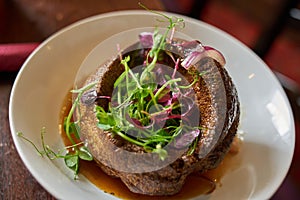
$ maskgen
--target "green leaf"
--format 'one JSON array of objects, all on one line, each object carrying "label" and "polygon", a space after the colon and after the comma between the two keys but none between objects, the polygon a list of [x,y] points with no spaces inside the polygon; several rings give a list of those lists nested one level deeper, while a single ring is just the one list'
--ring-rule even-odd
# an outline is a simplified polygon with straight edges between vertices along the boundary
[{"label": "green leaf", "polygon": [[79,136],[80,130],[79,121],[75,121],[77,122],[72,122],[70,125],[71,132],[74,134],[77,139],[80,139],[80,134]]},{"label": "green leaf", "polygon": [[165,149],[161,148],[161,146],[162,145],[158,144],[155,149],[154,148],[152,152],[157,153],[159,157],[162,161],[165,160],[168,155],[168,153]]},{"label": "green leaf", "polygon": [[108,124],[103,124],[99,123],[97,124],[98,128],[99,128],[103,130],[109,130],[113,127],[112,126]]},{"label": "green leaf", "polygon": [[127,56],[120,62],[124,65],[130,61],[130,56]]},{"label": "green leaf", "polygon": [[[80,130],[79,121],[75,121],[77,122],[70,122],[69,125],[69,131],[67,131],[71,134],[75,134],[73,135],[78,139],[80,139],[80,134],[79,136]],[[64,121],[64,128],[65,132],[67,132],[66,129],[67,118],[65,118]]]},{"label": "green leaf", "polygon": [[96,105],[95,107],[95,111],[98,112],[102,113],[106,113],[104,109],[103,108],[103,107]]},{"label": "green leaf", "polygon": [[114,88],[118,87],[121,82],[123,81],[126,76],[127,72],[125,70],[117,79],[114,84]]},{"label": "green leaf", "polygon": [[76,150],[76,154],[72,154],[68,153],[65,155],[64,159],[66,166],[74,172],[74,179],[76,179],[79,172],[79,158],[78,153]]},{"label": "green leaf", "polygon": [[163,130],[165,129],[161,129],[157,131],[155,135],[164,136],[170,136],[167,131]]},{"label": "green leaf", "polygon": [[114,118],[112,114],[110,113],[106,113],[104,109],[100,106],[96,106],[95,111],[96,109],[96,116],[98,120],[98,124],[97,125],[100,129],[104,130],[108,130],[112,128],[116,123]]},{"label": "green leaf", "polygon": [[148,96],[149,96],[150,93],[148,89],[142,89],[140,95],[141,95],[140,98],[144,98]]},{"label": "green leaf", "polygon": [[152,48],[149,53],[150,57],[154,57],[154,55],[156,52],[157,54],[160,49],[161,43],[162,42],[164,41],[161,41],[165,39],[164,38],[162,34],[159,34],[157,28],[154,33],[153,39],[154,39]]},{"label": "green leaf", "polygon": [[86,146],[83,146],[79,148],[79,157],[80,159],[88,161],[92,161],[93,160],[93,156],[92,155],[89,151]]},{"label": "green leaf", "polygon": [[67,153],[64,159],[65,163],[67,167],[73,170],[76,165],[78,164],[79,160],[79,159],[78,155],[74,154]]}]

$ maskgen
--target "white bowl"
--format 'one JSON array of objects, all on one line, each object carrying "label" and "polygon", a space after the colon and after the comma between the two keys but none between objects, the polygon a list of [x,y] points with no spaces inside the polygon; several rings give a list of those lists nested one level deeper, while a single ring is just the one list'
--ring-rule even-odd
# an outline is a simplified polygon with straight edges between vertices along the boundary
[{"label": "white bowl", "polygon": [[[34,149],[29,144],[17,137],[16,132],[21,131],[36,144],[40,144],[40,131],[42,127],[46,127],[45,141],[54,149],[63,149],[63,143],[58,133],[59,113],[64,98],[72,86],[77,72],[85,58],[100,42],[117,33],[134,28],[149,27],[157,25],[158,23],[154,14],[144,11],[122,11],[103,14],[80,21],[58,32],[42,43],[29,57],[21,69],[17,77],[11,93],[9,109],[9,116],[12,135],[18,152],[25,165],[42,186],[58,199],[115,199],[115,197],[105,193],[96,187],[83,177],[76,181],[72,180],[72,174],[64,165],[63,161],[50,161],[37,155]],[[196,20],[181,16],[185,19],[186,27],[180,31],[192,38],[200,40],[206,45],[212,46],[221,51],[227,59],[226,67],[237,88],[241,103],[242,113],[240,130],[244,132],[244,143],[241,153],[243,158],[239,167],[225,176],[222,180],[222,186],[206,198],[213,199],[266,199],[271,197],[278,188],[285,177],[290,166],[293,154],[295,141],[295,133],[294,122],[291,109],[285,93],[276,78],[263,61],[244,45],[229,35],[214,27]]]}]

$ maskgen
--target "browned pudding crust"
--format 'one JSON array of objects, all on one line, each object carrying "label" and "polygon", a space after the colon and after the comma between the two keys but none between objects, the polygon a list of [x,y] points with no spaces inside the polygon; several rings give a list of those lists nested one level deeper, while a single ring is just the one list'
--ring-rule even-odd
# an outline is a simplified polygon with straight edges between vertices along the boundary
[{"label": "browned pudding crust", "polygon": [[[205,72],[197,83],[192,86],[197,97],[197,102],[200,112],[200,126],[203,127],[196,150],[189,156],[185,153],[170,164],[154,171],[140,173],[128,172],[112,168],[111,166],[135,166],[136,159],[130,158],[120,158],[117,151],[124,150],[141,154],[146,154],[143,148],[134,144],[128,142],[108,131],[103,131],[97,127],[97,119],[93,108],[82,104],[80,105],[81,119],[81,139],[86,142],[93,156],[103,171],[112,176],[120,178],[132,192],[149,195],[171,195],[179,192],[184,183],[187,176],[196,171],[203,172],[217,167],[227,153],[236,134],[239,123],[239,118],[240,114],[239,103],[236,89],[232,81],[225,68],[211,58],[207,57],[201,60],[193,69],[201,72]],[[97,81],[98,83],[95,87],[99,95],[112,95],[113,85],[117,78],[124,70],[118,57],[99,67],[97,71],[88,78],[85,84]],[[141,49],[128,52],[135,65],[143,63],[144,50]],[[180,67],[179,72],[185,76],[187,80],[192,81],[190,76],[184,68]],[[108,104],[106,100],[101,100],[95,103],[97,103],[104,107]],[[167,65],[172,62],[169,57],[160,62]],[[131,49],[136,49],[137,46],[133,45]],[[147,156],[144,161],[147,165]]]}]

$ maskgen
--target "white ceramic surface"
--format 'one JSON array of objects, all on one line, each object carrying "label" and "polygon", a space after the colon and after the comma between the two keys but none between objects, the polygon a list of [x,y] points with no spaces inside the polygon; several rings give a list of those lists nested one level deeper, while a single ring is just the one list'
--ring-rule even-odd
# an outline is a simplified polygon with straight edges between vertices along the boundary
[{"label": "white ceramic surface", "polygon": [[[21,131],[34,142],[39,144],[41,127],[46,127],[46,134],[45,139],[48,144],[55,149],[62,149],[63,144],[58,132],[58,124],[59,114],[63,99],[74,82],[77,71],[86,57],[101,41],[118,32],[134,28],[157,25],[156,17],[151,13],[143,11],[121,11],[92,17],[74,24],[58,32],[41,44],[30,56],[24,64],[17,77],[11,95],[9,109],[9,116],[12,135],[18,152],[25,165],[42,186],[59,199],[112,199],[116,198],[98,189],[82,176],[77,182],[72,179],[72,173],[64,166],[63,161],[59,160],[53,162],[39,156],[31,146],[16,136],[16,132]],[[227,62],[226,67],[237,87],[242,108],[242,113],[240,130],[244,131],[244,143],[241,153],[243,158],[239,167],[225,176],[222,181],[222,186],[215,191],[209,196],[198,198],[213,199],[267,199],[275,192],[285,177],[290,165],[294,150],[295,134],[293,117],[289,103],[279,83],[267,66],[250,50],[238,41],[227,34],[211,26],[197,20],[185,18],[186,26],[181,31],[191,37],[218,49],[225,55]]]}]

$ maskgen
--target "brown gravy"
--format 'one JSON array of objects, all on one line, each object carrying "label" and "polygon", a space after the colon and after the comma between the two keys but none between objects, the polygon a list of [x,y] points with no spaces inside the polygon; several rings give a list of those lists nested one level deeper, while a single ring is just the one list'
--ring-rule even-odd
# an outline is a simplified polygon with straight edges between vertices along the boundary
[{"label": "brown gravy", "polygon": [[[195,197],[200,195],[204,195],[212,193],[216,188],[221,187],[221,180],[224,175],[229,172],[237,168],[240,164],[241,159],[238,152],[239,147],[241,143],[239,139],[235,137],[235,141],[233,142],[234,146],[225,157],[221,164],[217,168],[202,174],[194,173],[187,177],[185,184],[179,193],[175,195],[169,196],[156,196],[155,199],[166,200],[170,199],[174,200],[187,199]],[[122,199],[138,200],[142,199],[148,200],[146,199],[152,200],[154,197],[150,196],[133,193],[131,192],[120,179],[111,177],[103,172],[97,165],[94,161],[90,162],[81,160],[80,165],[80,174],[84,175],[85,177],[100,189],[107,193],[111,194]],[[68,94],[65,99],[61,110],[60,117],[61,127],[62,127],[64,119],[67,115],[71,107],[72,103],[72,98],[71,94]],[[70,143],[63,129],[61,128],[60,133],[65,145],[67,146],[71,144]]]}]

